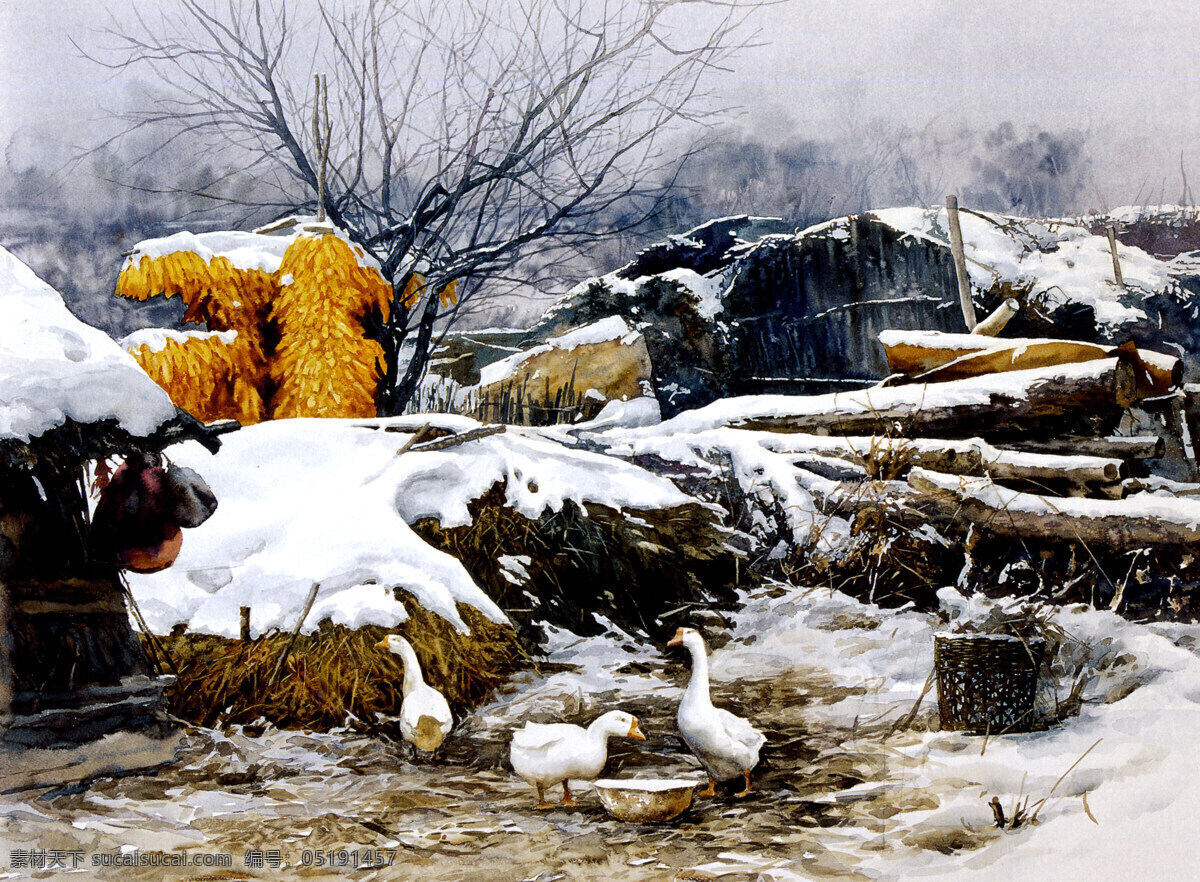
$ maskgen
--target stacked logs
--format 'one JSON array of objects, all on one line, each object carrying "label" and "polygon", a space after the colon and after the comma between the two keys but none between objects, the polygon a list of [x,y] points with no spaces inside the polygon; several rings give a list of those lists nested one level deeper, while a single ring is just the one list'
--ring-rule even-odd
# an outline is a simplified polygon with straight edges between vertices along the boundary
[{"label": "stacked logs", "polygon": [[882,460],[892,464],[889,487],[898,504],[918,508],[934,521],[968,523],[981,533],[1002,537],[1076,541],[1115,551],[1146,547],[1200,547],[1200,484],[1196,483],[1196,451],[1188,442],[1200,441],[1200,411],[1194,404],[1198,390],[1183,386],[1180,360],[1127,344],[1115,347],[1061,340],[1007,339],[978,335],[885,330],[879,337],[894,375],[870,390],[787,400],[765,399],[724,422],[730,426],[782,434],[764,446],[792,457],[797,468],[820,472],[812,463],[824,460],[826,477],[841,480],[827,460],[842,461],[874,478]]}]

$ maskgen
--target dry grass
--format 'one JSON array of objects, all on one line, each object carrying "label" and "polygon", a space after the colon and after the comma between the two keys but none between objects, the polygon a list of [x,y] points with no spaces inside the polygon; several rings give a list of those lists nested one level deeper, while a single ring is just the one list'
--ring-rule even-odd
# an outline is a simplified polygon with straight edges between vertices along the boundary
[{"label": "dry grass", "polygon": [[471,629],[471,635],[460,634],[453,625],[404,596],[410,619],[394,630],[376,626],[353,629],[323,623],[314,634],[297,636],[277,681],[270,681],[290,636],[276,631],[250,641],[187,633],[158,638],[179,673],[179,680],[168,692],[171,713],[189,722],[206,726],[260,723],[263,719],[279,727],[323,730],[348,724],[365,732],[377,729],[377,715],[397,715],[402,699],[403,665],[398,657],[374,645],[388,633],[401,633],[409,639],[421,661],[426,681],[438,688],[458,711],[478,703],[513,670],[528,661],[510,627],[495,624],[472,608],[460,604],[459,611]]},{"label": "dry grass", "polygon": [[[754,578],[727,545],[727,533],[711,510],[698,503],[669,509],[631,512],[629,517],[617,510],[589,503],[586,512],[569,500],[558,512],[549,512],[532,521],[505,505],[504,485],[498,484],[470,505],[471,524],[445,529],[435,520],[420,521],[413,527],[427,542],[459,559],[482,588],[517,622],[549,621],[585,635],[601,630],[593,614],[600,613],[627,630],[637,629],[652,635],[665,628],[655,618],[683,605],[707,606],[733,602],[735,585],[747,585]],[[505,555],[527,557],[528,581],[518,585],[505,576],[498,558]],[[524,637],[536,637],[527,629]]]}]

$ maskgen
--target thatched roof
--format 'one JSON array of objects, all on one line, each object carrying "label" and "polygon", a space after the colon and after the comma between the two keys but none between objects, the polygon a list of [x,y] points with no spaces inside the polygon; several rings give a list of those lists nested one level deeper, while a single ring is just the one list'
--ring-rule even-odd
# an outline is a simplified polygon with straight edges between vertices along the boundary
[{"label": "thatched roof", "polygon": [[0,247],[0,384],[0,465],[27,468],[46,458],[63,465],[127,450],[156,450],[186,437],[202,438],[215,445],[212,433],[181,412],[120,346],[101,331],[79,321],[67,309],[60,295],[8,251]]}]

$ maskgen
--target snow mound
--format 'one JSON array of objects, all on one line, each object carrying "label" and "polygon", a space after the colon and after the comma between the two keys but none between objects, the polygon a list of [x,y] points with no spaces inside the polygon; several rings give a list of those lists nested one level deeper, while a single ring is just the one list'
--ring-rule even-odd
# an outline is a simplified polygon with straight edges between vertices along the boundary
[{"label": "snow mound", "polygon": [[157,258],[180,252],[193,252],[207,263],[219,256],[226,257],[234,268],[242,270],[258,270],[268,273],[277,272],[284,255],[294,236],[268,235],[236,231],[223,231],[197,234],[183,231],[172,235],[139,242],[127,260],[127,265],[137,265],[143,257]]},{"label": "snow mound", "polygon": [[146,436],[177,413],[167,394],[142,371],[130,355],[104,333],[81,322],[69,312],[59,294],[7,250],[0,246],[0,438],[26,441],[66,422],[91,423],[112,419],[133,435]]},{"label": "snow mound", "polygon": [[239,630],[239,606],[251,606],[251,632],[258,635],[272,628],[289,630],[296,625],[313,582],[320,585],[314,606],[302,628],[309,634],[324,617],[352,628],[371,624],[393,627],[407,618],[402,604],[393,597],[392,587],[406,589],[421,605],[466,630],[456,604],[470,604],[495,621],[506,621],[503,612],[474,582],[458,560],[427,545],[408,525],[428,516],[449,527],[470,523],[468,504],[499,482],[505,482],[508,504],[529,519],[562,507],[566,500],[638,509],[668,507],[692,501],[671,484],[631,465],[511,431],[442,451],[396,453],[411,432],[427,422],[457,431],[479,426],[467,418],[419,415],[387,420],[296,419],[265,422],[225,436],[220,453],[211,455],[192,442],[168,450],[171,460],[202,472],[221,504],[204,525],[188,532],[175,566],[156,574],[128,575],[134,595],[152,630],[162,634],[183,622],[193,631],[234,637]]},{"label": "snow mound", "polygon": [[[350,238],[346,231],[329,222],[317,222],[313,217],[293,217],[255,232],[233,231],[218,231],[198,234],[187,231],[139,242],[126,260],[125,268],[138,266],[144,257],[159,258],[181,252],[192,252],[207,263],[218,257],[226,258],[232,267],[239,270],[255,270],[270,274],[278,272],[284,255],[290,245],[300,236],[334,235],[349,244],[359,266],[380,270],[380,263]],[[290,284],[289,280],[280,283]]]}]

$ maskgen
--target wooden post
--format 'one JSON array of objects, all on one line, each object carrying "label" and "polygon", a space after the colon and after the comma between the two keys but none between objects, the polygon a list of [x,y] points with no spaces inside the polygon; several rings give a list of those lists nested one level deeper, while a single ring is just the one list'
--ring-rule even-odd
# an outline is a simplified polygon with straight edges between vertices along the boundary
[{"label": "wooden post", "polygon": [[317,164],[317,222],[326,221],[325,200],[326,176],[331,137],[331,126],[328,113],[327,77],[323,74],[314,74],[315,89],[313,117],[313,130]]},{"label": "wooden post", "polygon": [[1123,277],[1118,256],[1115,226],[1109,225],[1107,228],[1107,233],[1113,266],[1115,283],[1120,287],[1124,287]]},{"label": "wooden post", "polygon": [[950,243],[955,266],[960,302],[968,331],[973,331],[978,323],[971,295],[971,286],[967,268],[958,214],[957,196],[952,194],[946,197]]},{"label": "wooden post", "polygon": [[11,653],[12,639],[10,632],[12,626],[9,589],[4,582],[0,580],[0,726],[6,725],[11,721],[14,686],[13,669]]},{"label": "wooden post", "polygon": [[289,639],[278,659],[272,675],[267,684],[268,687],[272,686],[277,680],[294,643],[313,605],[321,583],[314,582],[311,587],[304,607],[299,618],[290,634]]},{"label": "wooden post", "polygon": [[1183,390],[1184,398],[1183,412],[1189,436],[1192,456],[1193,468],[1200,469],[1200,385],[1190,383],[1185,385]]},{"label": "wooden post", "polygon": [[251,607],[242,605],[239,609],[240,624],[239,622],[239,636],[242,641],[250,641],[250,621]]}]

